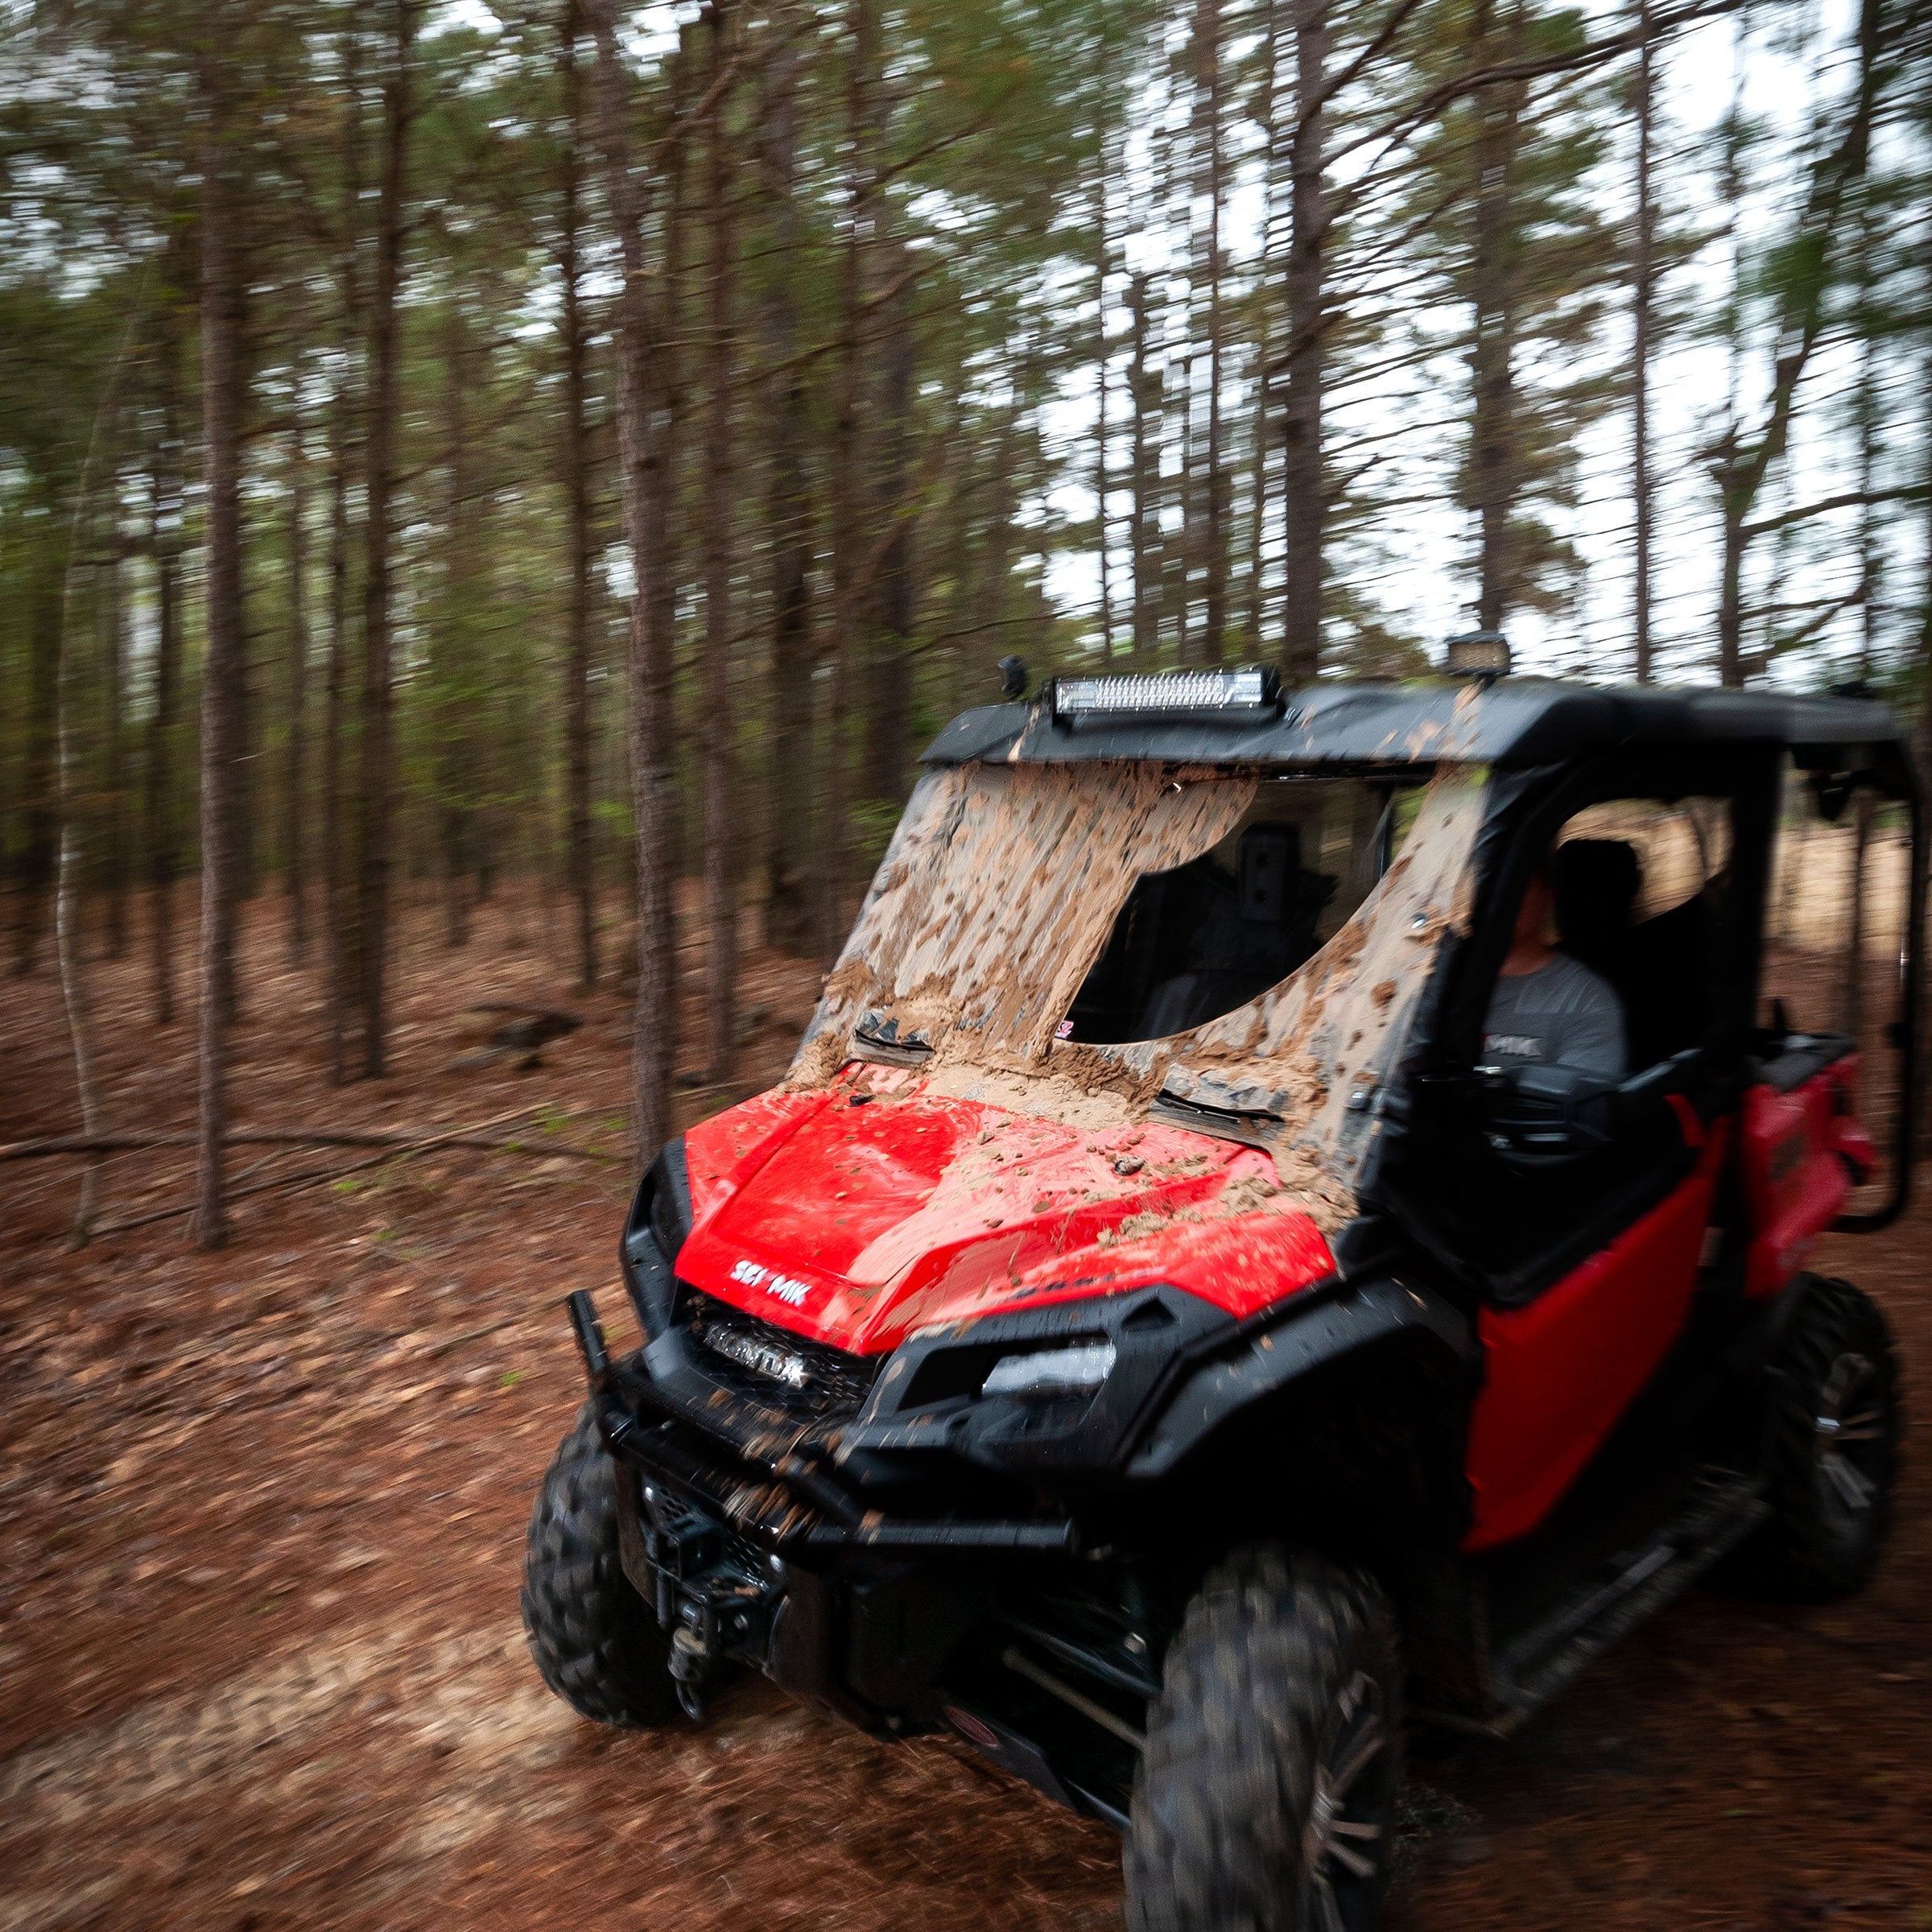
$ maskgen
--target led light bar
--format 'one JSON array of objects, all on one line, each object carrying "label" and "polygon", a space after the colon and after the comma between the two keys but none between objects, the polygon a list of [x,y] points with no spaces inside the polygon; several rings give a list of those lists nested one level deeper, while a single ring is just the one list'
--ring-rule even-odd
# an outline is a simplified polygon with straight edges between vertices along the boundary
[{"label": "led light bar", "polygon": [[1121,715],[1148,715],[1257,713],[1278,708],[1278,678],[1272,667],[1224,670],[1198,670],[1160,673],[1061,678],[1054,682],[1054,716],[1058,719]]}]

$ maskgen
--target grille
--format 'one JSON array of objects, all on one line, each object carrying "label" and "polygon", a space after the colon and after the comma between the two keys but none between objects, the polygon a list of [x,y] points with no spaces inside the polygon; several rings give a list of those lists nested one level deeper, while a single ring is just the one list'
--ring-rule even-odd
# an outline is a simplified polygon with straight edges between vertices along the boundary
[{"label": "grille", "polygon": [[804,1421],[841,1420],[857,1413],[869,1393],[879,1368],[878,1359],[857,1356],[810,1340],[687,1287],[685,1290],[688,1324],[705,1375],[730,1392]]}]

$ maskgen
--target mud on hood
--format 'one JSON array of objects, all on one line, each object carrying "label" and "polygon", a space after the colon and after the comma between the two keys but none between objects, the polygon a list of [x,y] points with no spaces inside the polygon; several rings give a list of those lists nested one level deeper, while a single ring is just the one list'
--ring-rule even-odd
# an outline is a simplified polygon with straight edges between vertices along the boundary
[{"label": "mud on hood", "polygon": [[1259,1150],[1146,1120],[1088,1127],[943,1093],[908,1070],[857,1067],[815,1090],[776,1090],[692,1129],[685,1142],[694,1220],[676,1261],[683,1280],[748,1311],[849,1351],[881,1352],[914,1329],[1010,1308],[1170,1282],[1241,1317],[1332,1272],[1333,1259],[1317,1224],[1278,1183],[1271,1158]]}]

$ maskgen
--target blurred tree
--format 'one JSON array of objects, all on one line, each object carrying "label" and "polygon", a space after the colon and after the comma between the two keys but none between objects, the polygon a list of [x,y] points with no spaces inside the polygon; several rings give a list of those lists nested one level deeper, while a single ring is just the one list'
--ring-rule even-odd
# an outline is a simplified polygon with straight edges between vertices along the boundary
[{"label": "blurred tree", "polygon": [[308,559],[308,460],[301,368],[299,363],[291,390],[287,473],[287,633],[288,728],[283,789],[283,861],[288,907],[287,955],[291,966],[306,965],[309,951],[308,890],[308,691],[310,646],[307,594]]},{"label": "blurred tree", "polygon": [[1653,152],[1657,110],[1654,67],[1656,48],[1651,0],[1637,0],[1641,39],[1631,108],[1636,125],[1633,236],[1630,261],[1632,317],[1631,379],[1634,673],[1640,683],[1651,681],[1653,671],[1652,634],[1653,539],[1655,506],[1651,475],[1649,387],[1655,321],[1657,210],[1653,180]]},{"label": "blurred tree", "polygon": [[368,369],[363,444],[365,510],[362,621],[363,660],[358,880],[356,911],[365,1077],[380,1078],[386,1072],[388,946],[395,782],[391,564],[394,449],[398,402],[399,316],[415,52],[420,0],[390,0],[388,60],[382,85],[382,130],[368,332]]},{"label": "blurred tree", "polygon": [[784,4],[774,13],[772,42],[762,64],[762,94],[759,106],[760,241],[765,258],[759,308],[767,431],[766,543],[770,553],[769,764],[782,781],[767,786],[767,936],[770,942],[794,954],[825,951],[832,935],[815,931],[812,878],[815,841],[818,743],[813,729],[812,508],[807,471],[811,409],[801,341],[806,237],[799,175],[802,31],[795,6]]},{"label": "blurred tree", "polygon": [[584,139],[586,124],[580,46],[583,27],[580,0],[563,0],[561,31],[563,80],[557,264],[561,291],[559,325],[564,376],[561,454],[568,530],[568,610],[562,663],[565,728],[567,871],[575,907],[578,980],[585,989],[597,983],[598,968],[592,787],[592,571],[596,537],[592,504],[589,404],[590,330],[585,311],[583,264]]},{"label": "blurred tree", "polygon": [[350,750],[345,741],[355,699],[351,686],[353,510],[361,451],[357,431],[361,415],[357,386],[357,336],[362,325],[361,277],[363,118],[362,37],[359,12],[352,5],[340,26],[333,110],[336,221],[329,242],[337,311],[330,393],[329,543],[322,824],[325,943],[324,969],[327,1067],[331,1085],[346,1079],[349,1029],[361,976],[359,931],[355,915]]},{"label": "blurred tree", "polygon": [[233,774],[242,755],[240,707],[245,650],[241,504],[242,432],[246,382],[242,360],[244,298],[233,225],[237,214],[233,180],[240,165],[244,109],[232,38],[235,24],[225,8],[205,18],[196,77],[201,130],[199,205],[203,440],[207,500],[206,647],[202,675],[200,814],[201,877],[198,1120],[200,1179],[193,1232],[204,1250],[224,1246],[227,1235],[225,1151],[228,1034],[233,1009],[238,789]]},{"label": "blurred tree", "polygon": [[708,938],[708,1069],[714,1083],[728,1084],[735,1055],[738,951],[737,804],[733,752],[739,723],[734,695],[733,606],[734,539],[733,402],[737,370],[734,315],[736,270],[733,158],[737,145],[731,94],[738,60],[736,11],[724,0],[708,0],[708,35],[705,221],[708,247],[709,308],[706,364],[707,405],[703,470],[705,626],[704,673],[704,867]]}]

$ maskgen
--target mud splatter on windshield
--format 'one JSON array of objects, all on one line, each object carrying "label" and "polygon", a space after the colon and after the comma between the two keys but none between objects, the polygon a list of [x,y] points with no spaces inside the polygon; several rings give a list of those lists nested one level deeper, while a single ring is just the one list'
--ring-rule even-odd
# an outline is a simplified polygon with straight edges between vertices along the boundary
[{"label": "mud splatter on windshield", "polygon": [[[1468,767],[1440,771],[1417,796],[1396,774],[1365,780],[1156,766],[1150,762],[943,766],[923,778],[884,861],[792,1069],[793,1085],[820,1085],[855,1057],[894,1052],[915,1061],[931,1089],[1080,1126],[1100,1127],[1150,1116],[1248,1141],[1272,1154],[1282,1184],[1327,1226],[1348,1218],[1364,1158],[1380,1133],[1380,1100],[1443,939],[1467,925],[1469,858],[1481,819],[1484,774]],[[1270,804],[1269,794],[1299,799],[1292,810]],[[1402,825],[1400,852],[1381,867]]]}]

